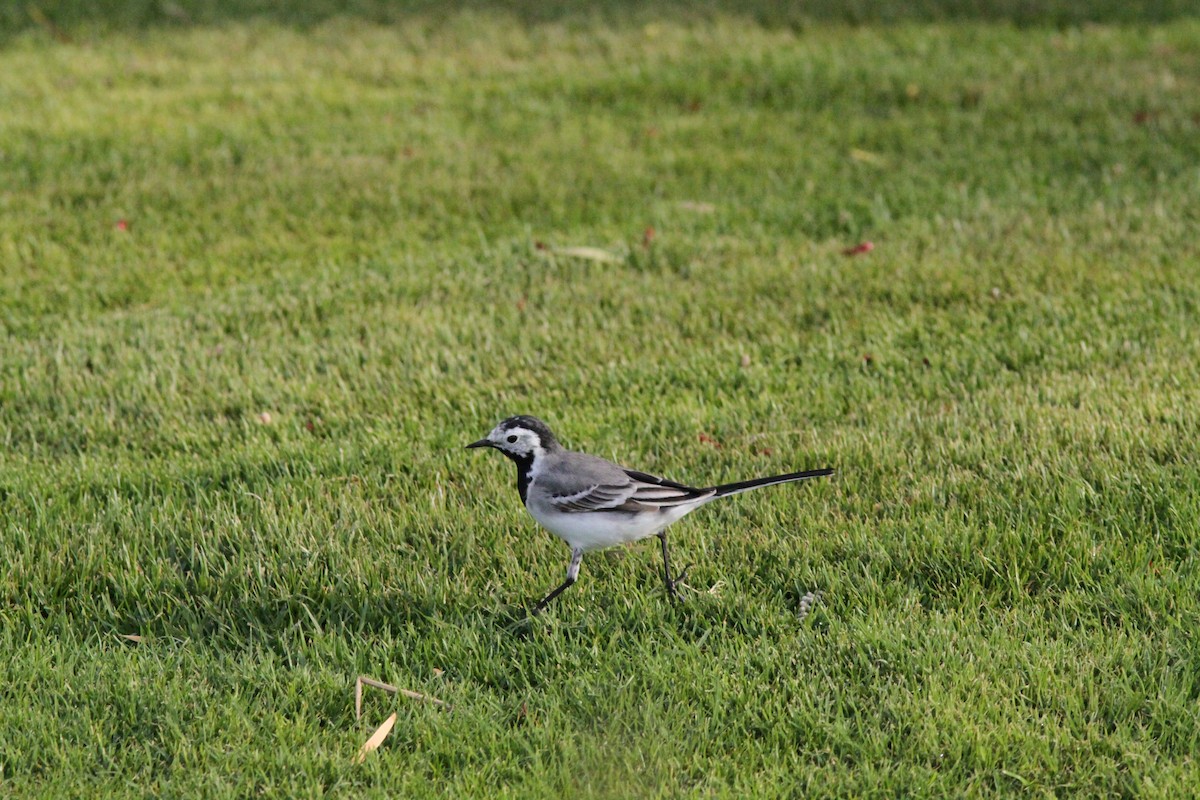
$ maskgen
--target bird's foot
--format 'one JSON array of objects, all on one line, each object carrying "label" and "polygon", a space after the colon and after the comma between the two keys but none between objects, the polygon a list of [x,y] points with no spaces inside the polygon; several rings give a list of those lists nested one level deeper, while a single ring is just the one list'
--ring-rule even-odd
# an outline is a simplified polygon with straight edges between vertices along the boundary
[{"label": "bird's foot", "polygon": [[688,573],[693,565],[689,564],[672,579],[667,582],[667,589],[670,597],[676,601],[682,602],[682,598],[678,591],[677,587],[684,584]]}]

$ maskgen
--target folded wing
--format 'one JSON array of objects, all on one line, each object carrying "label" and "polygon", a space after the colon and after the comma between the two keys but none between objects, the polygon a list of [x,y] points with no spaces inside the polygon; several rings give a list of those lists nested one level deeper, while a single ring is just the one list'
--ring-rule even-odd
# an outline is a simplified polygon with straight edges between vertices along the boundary
[{"label": "folded wing", "polygon": [[625,470],[627,480],[622,483],[597,483],[575,493],[552,495],[549,502],[558,510],[565,513],[607,511],[633,513],[658,510],[694,504],[713,497],[715,493],[713,489],[697,489],[634,470]]}]

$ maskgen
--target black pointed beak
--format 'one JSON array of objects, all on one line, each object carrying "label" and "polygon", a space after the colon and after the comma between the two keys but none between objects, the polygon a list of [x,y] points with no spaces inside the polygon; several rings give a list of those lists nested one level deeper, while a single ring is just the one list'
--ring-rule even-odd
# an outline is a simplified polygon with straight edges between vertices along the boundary
[{"label": "black pointed beak", "polygon": [[474,448],[494,446],[489,440],[485,438],[471,443],[466,445],[466,449],[470,449]]}]

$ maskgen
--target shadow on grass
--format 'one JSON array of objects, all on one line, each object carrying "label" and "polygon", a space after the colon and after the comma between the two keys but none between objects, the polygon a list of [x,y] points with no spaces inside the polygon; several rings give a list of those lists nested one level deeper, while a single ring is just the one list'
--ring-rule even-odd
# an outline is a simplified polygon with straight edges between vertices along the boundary
[{"label": "shadow on grass", "polygon": [[616,27],[642,24],[654,20],[697,20],[715,16],[750,17],[763,26],[800,28],[813,23],[838,23],[856,25],[965,21],[1005,22],[1020,26],[1068,26],[1086,23],[1151,24],[1200,15],[1200,0],[884,0],[809,0],[803,3],[779,3],[772,0],[660,0],[648,4],[634,0],[600,0],[590,3],[550,0],[535,3],[524,0],[406,0],[397,3],[389,0],[34,0],[0,4],[0,43],[24,31],[42,29],[63,41],[85,33],[142,32],[162,27],[215,26],[253,21],[303,28],[336,18],[356,19],[375,24],[393,24],[415,16],[434,23],[464,13],[506,16],[532,26],[548,23],[578,24],[593,23]]},{"label": "shadow on grass", "polygon": [[[338,638],[347,641],[413,639],[436,639],[450,629],[467,628],[485,636],[517,643],[527,641],[540,629],[527,604],[472,602],[447,604],[438,593],[396,589],[376,594],[351,590],[337,595],[280,591],[250,595],[234,582],[215,582],[203,589],[187,577],[171,590],[145,598],[130,598],[103,579],[89,581],[90,600],[102,597],[115,613],[100,627],[104,633],[115,635],[134,633],[173,640],[202,640],[219,649],[239,650],[249,643],[268,650],[283,653],[294,651],[296,642],[313,636]],[[75,608],[66,609],[66,617],[96,616],[96,612]],[[59,615],[65,610],[60,606],[54,609]],[[186,563],[180,571],[189,572]]]}]

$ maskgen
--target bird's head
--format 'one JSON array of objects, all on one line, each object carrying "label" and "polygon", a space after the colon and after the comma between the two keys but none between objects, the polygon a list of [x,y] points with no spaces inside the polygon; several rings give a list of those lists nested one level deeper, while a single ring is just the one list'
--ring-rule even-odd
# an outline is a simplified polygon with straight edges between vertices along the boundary
[{"label": "bird's head", "polygon": [[545,423],[535,417],[524,415],[518,415],[503,420],[484,438],[467,445],[467,448],[490,447],[496,449],[514,461],[524,461],[534,458],[559,447],[554,435]]}]

